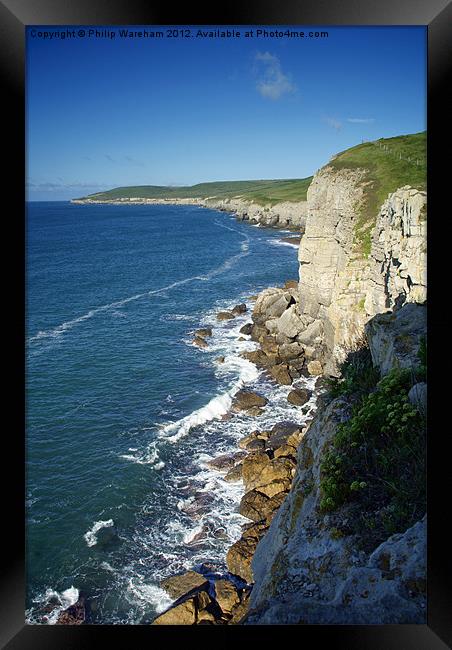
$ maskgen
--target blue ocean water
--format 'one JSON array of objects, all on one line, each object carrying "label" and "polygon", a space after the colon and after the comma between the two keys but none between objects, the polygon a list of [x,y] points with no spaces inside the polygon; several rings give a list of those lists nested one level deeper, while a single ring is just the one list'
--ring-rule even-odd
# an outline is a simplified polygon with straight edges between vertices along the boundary
[{"label": "blue ocean water", "polygon": [[[225,551],[240,535],[240,527],[246,520],[237,513],[243,490],[241,484],[226,483],[220,474],[207,468],[206,461],[226,451],[235,450],[239,438],[258,426],[266,427],[288,416],[287,387],[276,387],[239,354],[256,346],[238,331],[250,319],[250,295],[298,276],[297,252],[294,247],[280,244],[281,232],[251,226],[226,213],[194,206],[103,206],[54,203],[28,203],[26,248],[27,276],[26,472],[27,490],[27,620],[32,623],[54,623],[59,611],[85,593],[90,603],[90,622],[105,624],[136,624],[149,622],[172,601],[158,586],[159,580],[180,570],[196,568],[207,573],[225,573]],[[257,388],[270,399],[265,415],[255,419],[244,416],[225,419],[233,394],[245,385]],[[233,321],[217,322],[216,312],[246,301],[249,311]],[[204,351],[192,345],[194,328],[213,326],[213,337]],[[290,409],[290,419],[304,417]]]}]

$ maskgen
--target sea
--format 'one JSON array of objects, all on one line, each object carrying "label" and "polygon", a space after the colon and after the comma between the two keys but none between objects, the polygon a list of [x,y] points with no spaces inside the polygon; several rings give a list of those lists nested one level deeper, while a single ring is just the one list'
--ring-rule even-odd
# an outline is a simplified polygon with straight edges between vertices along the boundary
[{"label": "sea", "polygon": [[[246,519],[237,512],[244,491],[242,483],[227,483],[223,473],[210,469],[206,462],[222,454],[237,450],[237,440],[256,428],[267,429],[283,419],[303,423],[308,416],[286,402],[290,387],[277,385],[241,354],[257,345],[238,330],[251,318],[253,298],[260,290],[298,278],[297,248],[280,240],[289,234],[239,221],[232,214],[196,206],[172,205],[85,205],[66,202],[31,202],[27,204],[26,257],[26,621],[31,624],[55,624],[61,611],[85,596],[89,605],[87,622],[95,624],[148,624],[173,601],[159,585],[164,578],[193,568],[211,578],[228,575],[225,558],[228,547],[239,538]],[[235,392],[246,387],[269,398],[262,416],[228,415]],[[231,321],[217,321],[216,313],[245,302],[248,311]],[[193,331],[201,327],[212,327],[213,334],[204,350],[193,345]],[[311,378],[297,381],[310,387]]]}]

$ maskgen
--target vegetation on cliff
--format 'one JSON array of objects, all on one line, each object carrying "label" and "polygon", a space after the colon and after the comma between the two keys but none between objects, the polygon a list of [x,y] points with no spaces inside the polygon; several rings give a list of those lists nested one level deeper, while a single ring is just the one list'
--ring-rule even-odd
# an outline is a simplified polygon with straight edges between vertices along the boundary
[{"label": "vegetation on cliff", "polygon": [[379,209],[389,194],[406,185],[422,190],[426,190],[427,173],[426,160],[426,131],[420,133],[387,138],[382,138],[373,142],[366,142],[346,150],[334,156],[327,166],[336,169],[363,169],[367,172],[363,181],[365,194],[363,203],[360,208],[355,226],[355,240],[357,250],[367,256],[370,252],[370,244],[371,232],[374,226]]},{"label": "vegetation on cliff", "polygon": [[83,197],[95,200],[114,200],[124,198],[180,199],[189,198],[196,198],[205,199],[209,197],[218,199],[237,198],[263,205],[273,205],[285,201],[297,202],[306,200],[306,193],[312,179],[312,177],[301,179],[262,180],[240,181],[231,181],[202,183],[191,186],[178,187],[156,186],[142,186],[120,187]]},{"label": "vegetation on cliff", "polygon": [[333,511],[348,503],[353,505],[353,517],[349,517],[349,533],[356,533],[361,537],[364,548],[373,548],[392,534],[405,531],[425,514],[425,417],[410,401],[408,394],[415,383],[425,381],[426,371],[426,347],[423,339],[418,353],[419,363],[414,369],[394,369],[373,386],[375,375],[368,352],[364,350],[344,367],[342,380],[333,384],[331,390],[334,396],[343,395],[353,400],[351,417],[340,425],[329,449],[325,454],[321,467],[321,509],[325,512]]}]

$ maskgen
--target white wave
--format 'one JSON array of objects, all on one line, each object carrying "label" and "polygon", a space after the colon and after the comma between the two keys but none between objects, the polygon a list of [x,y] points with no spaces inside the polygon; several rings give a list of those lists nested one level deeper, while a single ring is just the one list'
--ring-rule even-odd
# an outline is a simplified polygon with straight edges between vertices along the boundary
[{"label": "white wave", "polygon": [[27,342],[31,343],[40,339],[57,337],[71,329],[78,324],[90,319],[97,314],[104,312],[110,309],[120,307],[132,301],[135,301],[146,296],[150,296],[160,294],[179,286],[195,281],[207,281],[216,276],[225,272],[231,268],[237,260],[248,255],[250,251],[247,249],[238,254],[226,259],[221,265],[204,275],[198,275],[183,279],[161,288],[132,296],[119,301],[100,306],[90,310],[85,314],[79,317],[61,324],[53,329],[40,331],[35,335],[28,338]]},{"label": "white wave", "polygon": [[136,452],[132,454],[120,454],[119,457],[140,465],[151,465],[154,470],[160,471],[166,464],[160,459],[156,441],[152,441],[143,451],[136,448],[129,448],[128,451]]},{"label": "white wave", "polygon": [[190,544],[197,540],[195,538],[199,535],[204,531],[204,522],[203,524],[202,522],[192,529],[188,531],[184,534],[183,541],[184,544]]},{"label": "white wave", "polygon": [[274,245],[281,246],[290,247],[298,250],[299,248],[299,244],[293,244],[289,242],[285,242],[280,240],[273,239],[269,239],[268,241],[267,239],[267,243]]},{"label": "white wave", "polygon": [[105,521],[101,520],[96,522],[90,530],[85,533],[84,538],[88,546],[91,547],[97,544],[98,539],[97,538],[97,534],[101,529],[114,526],[113,518]]},{"label": "white wave", "polygon": [[[205,406],[195,411],[189,415],[173,423],[171,423],[163,427],[159,437],[163,438],[170,443],[174,443],[189,433],[192,428],[203,424],[214,419],[221,419],[229,410],[233,399],[229,393],[225,393],[215,397]],[[175,435],[166,435],[175,431]]]},{"label": "white wave", "polygon": [[129,579],[127,590],[134,599],[142,602],[151,604],[157,613],[160,613],[166,610],[174,601],[168,594],[168,593],[156,585],[152,584],[146,584],[141,576],[139,575],[136,577]]}]

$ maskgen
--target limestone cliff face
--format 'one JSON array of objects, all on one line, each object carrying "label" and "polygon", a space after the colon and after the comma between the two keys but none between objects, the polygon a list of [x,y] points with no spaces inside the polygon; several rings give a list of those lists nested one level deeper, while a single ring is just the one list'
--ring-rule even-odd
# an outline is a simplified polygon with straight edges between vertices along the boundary
[{"label": "limestone cliff face", "polygon": [[[426,570],[426,521],[425,517],[403,533],[391,536],[371,552],[358,549],[356,536],[342,532],[337,535],[338,528],[343,531],[354,512],[346,505],[330,513],[322,512],[320,505],[322,495],[320,487],[322,462],[340,423],[350,419],[351,405],[347,399],[337,398],[320,407],[315,417],[298,446],[296,472],[288,495],[274,518],[268,531],[256,548],[252,563],[254,582],[246,624],[377,624],[424,623],[426,614],[425,574]],[[425,330],[425,305],[406,304],[393,314],[385,314],[382,322],[378,316],[366,330],[375,363],[383,367],[408,367],[416,362],[418,333]],[[425,407],[425,384],[416,384],[408,395],[411,402]],[[380,344],[382,331],[385,335],[385,345]]]},{"label": "limestone cliff face", "polygon": [[[327,166],[316,174],[308,191],[306,227],[299,250],[300,274],[298,302],[287,310],[294,324],[294,331],[287,333],[316,355],[327,373],[337,374],[339,364],[356,341],[366,336],[374,364],[384,376],[391,368],[416,366],[419,342],[426,329],[426,193],[406,186],[389,195],[378,212],[371,234],[370,254],[365,255],[358,245],[359,210],[365,191],[365,174],[358,169],[335,169]],[[350,418],[350,403],[340,397],[322,405],[298,446],[296,471],[289,494],[256,549],[252,563],[254,582],[246,624],[355,624],[424,623],[426,619],[425,576],[426,544],[426,517],[401,534],[393,535],[370,553],[358,549],[353,536],[335,535],[335,526],[347,520],[347,509],[326,514],[320,510],[320,478],[322,461],[340,423]],[[421,410],[425,408],[426,383],[417,383],[410,391],[409,400]]]},{"label": "limestone cliff face", "polygon": [[221,199],[217,197],[209,197],[205,198],[158,199],[148,198],[125,198],[105,200],[98,200],[94,198],[74,199],[70,202],[77,204],[117,204],[122,205],[126,204],[141,205],[146,204],[163,205],[168,204],[195,205],[232,212],[241,220],[268,227],[287,228],[299,231],[304,229],[307,210],[307,201],[291,202],[287,201],[278,203],[272,206],[263,206],[240,197]]},{"label": "limestone cliff face", "polygon": [[365,323],[373,316],[406,302],[426,302],[426,193],[406,186],[389,195],[376,216],[376,222],[371,234],[371,248],[369,257],[357,245],[358,234],[358,216],[365,189],[363,170],[338,170],[327,166],[316,174],[308,191],[305,233],[299,249],[300,274],[299,291],[299,315],[308,324],[317,323],[316,332],[322,327],[321,356],[327,373],[337,374],[337,367],[355,341],[361,337]]}]

